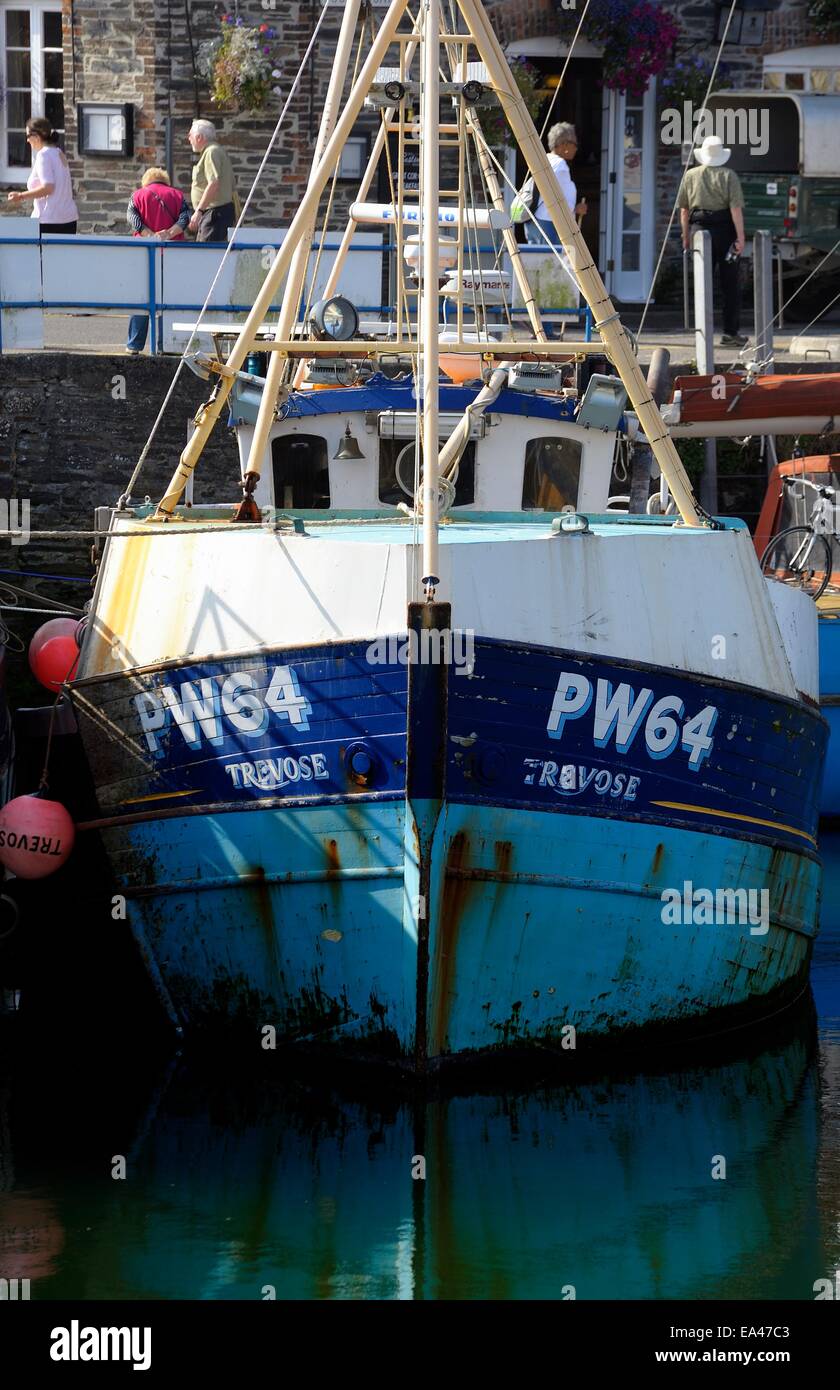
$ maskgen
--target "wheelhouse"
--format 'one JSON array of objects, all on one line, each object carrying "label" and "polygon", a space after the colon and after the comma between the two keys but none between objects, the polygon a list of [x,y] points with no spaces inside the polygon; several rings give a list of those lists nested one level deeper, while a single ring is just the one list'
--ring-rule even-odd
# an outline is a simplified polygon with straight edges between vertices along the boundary
[{"label": "wheelhouse", "polygon": [[[417,424],[416,401],[409,386],[383,381],[360,386],[292,393],[272,427],[255,497],[258,506],[295,511],[331,511],[389,515],[412,503],[423,462],[421,449],[416,449]],[[474,418],[458,470],[451,513],[503,513],[574,510],[601,512],[606,511],[617,432],[575,423],[576,400],[559,395],[526,394],[506,389],[485,413]],[[440,387],[439,449],[454,431],[475,395],[475,387]],[[234,393],[232,409],[243,473],[250,453],[258,402],[248,390]]]}]

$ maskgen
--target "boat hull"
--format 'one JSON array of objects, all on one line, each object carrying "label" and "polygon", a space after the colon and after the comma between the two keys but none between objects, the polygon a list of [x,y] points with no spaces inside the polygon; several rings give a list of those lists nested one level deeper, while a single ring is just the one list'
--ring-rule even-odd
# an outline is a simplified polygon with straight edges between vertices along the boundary
[{"label": "boat hull", "polygon": [[830,730],[830,736],[826,753],[821,802],[821,814],[826,817],[840,817],[840,615],[833,607],[820,610],[818,627],[820,671],[820,699],[821,709]]},{"label": "boat hull", "polygon": [[[74,698],[104,814],[98,821],[142,953],[173,1021],[185,1030],[240,1025],[278,1042],[311,1042],[424,1070],[450,1059],[524,1046],[570,1048],[680,1028],[696,1032],[767,1014],[803,989],[816,927],[820,872],[813,836],[825,724],[803,705],[718,682],[566,652],[477,638],[471,669],[379,663],[362,643],[240,656],[82,681]],[[738,912],[714,899],[718,889],[738,893]]]},{"label": "boat hull", "polygon": [[[819,887],[819,866],[809,857],[725,837],[626,821],[450,804],[440,826],[439,884],[443,902],[430,946],[428,985],[428,1055],[432,1059],[531,1044],[571,1045],[570,1027],[593,1041],[679,1026],[702,1032],[709,1014],[725,1028],[728,1010],[757,1018],[777,1007],[779,989],[795,995],[806,977],[814,933],[810,912]],[[395,803],[313,809],[299,807],[188,818],[114,829],[105,836],[115,866],[123,868],[132,927],[157,969],[183,1027],[273,1027],[277,1041],[304,1040],[343,1045],[363,1054],[412,1060],[416,1046],[417,943],[403,924],[402,806]],[[687,904],[685,884],[765,884],[769,893],[769,923],[706,922],[696,904]],[[214,847],[223,854],[228,873],[196,879],[190,868]],[[662,888],[678,879],[683,902],[663,922]],[[131,886],[151,866],[166,867],[166,882]]]}]

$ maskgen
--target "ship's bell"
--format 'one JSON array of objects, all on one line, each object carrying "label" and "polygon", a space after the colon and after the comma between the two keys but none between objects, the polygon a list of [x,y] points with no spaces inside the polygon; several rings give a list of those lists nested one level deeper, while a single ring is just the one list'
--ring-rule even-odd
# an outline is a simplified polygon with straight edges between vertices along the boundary
[{"label": "ship's bell", "polygon": [[345,431],[342,437],[336,454],[333,456],[334,460],[357,460],[365,457],[359,446],[358,441],[351,432],[348,420]]}]

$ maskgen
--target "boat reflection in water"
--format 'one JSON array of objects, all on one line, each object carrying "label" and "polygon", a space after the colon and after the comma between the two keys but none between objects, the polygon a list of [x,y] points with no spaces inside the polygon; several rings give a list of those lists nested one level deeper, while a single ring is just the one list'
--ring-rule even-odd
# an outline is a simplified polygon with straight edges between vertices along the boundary
[{"label": "boat reflection in water", "polygon": [[[813,1298],[812,1281],[821,1271],[815,1191],[818,1129],[818,1075],[807,1020],[771,1048],[734,1061],[697,1061],[680,1071],[539,1087],[523,1094],[449,1095],[425,1102],[349,1097],[300,1081],[279,1087],[263,1079],[207,1082],[179,1063],[138,1127],[125,1182],[61,1183],[59,1203],[68,1237],[57,1275],[41,1282],[32,1297],[215,1299],[383,1298]],[[726,1179],[711,1176],[723,1157]]]}]

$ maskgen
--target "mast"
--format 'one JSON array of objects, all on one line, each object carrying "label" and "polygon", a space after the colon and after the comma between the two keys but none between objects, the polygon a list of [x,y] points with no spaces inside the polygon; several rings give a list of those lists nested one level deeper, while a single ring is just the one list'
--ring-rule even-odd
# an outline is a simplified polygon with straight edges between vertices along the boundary
[{"label": "mast", "polygon": [[[547,338],[535,297],[522,262],[519,247],[512,227],[508,226],[502,229],[502,238],[510,259],[512,271],[517,284],[537,342],[545,343]],[[506,211],[503,194],[488,154],[486,143],[474,110],[470,108],[467,112],[467,121],[476,149],[480,167],[493,205],[500,212]]]},{"label": "mast", "polygon": [[[401,44],[401,74],[405,75],[406,46],[414,47],[421,18],[424,35],[422,70],[424,102],[422,168],[424,184],[421,217],[422,280],[419,310],[418,388],[421,394],[425,466],[423,488],[423,566],[427,597],[432,600],[438,579],[438,373],[439,363],[438,226],[439,175],[438,168],[439,70],[441,37],[440,0],[422,0],[422,10],[411,34],[396,35],[408,0],[392,0],[320,161],[315,162],[305,196],[226,364],[216,366],[220,379],[209,401],[197,412],[194,432],[154,516],[159,520],[172,516],[278,288],[292,265],[304,267],[320,197],[391,42]],[[674,444],[653,400],[631,346],[577,224],[560,193],[554,173],[480,0],[456,0],[474,45],[485,64],[515,138],[572,261],[574,272],[609,356],[614,363],[685,524],[699,527],[705,522]],[[273,390],[265,391],[246,475],[246,497],[257,484],[274,406]],[[279,380],[286,358],[300,356],[300,344],[279,332],[299,298],[287,293],[274,342],[269,376],[273,387]],[[542,336],[532,295],[524,294],[537,340]],[[402,240],[402,185],[395,211],[398,248]],[[345,346],[347,355],[369,355],[368,344],[352,342]],[[312,343],[312,352],[335,351],[332,344]],[[490,189],[491,201],[498,205],[502,196],[498,187]],[[538,350],[551,356],[554,345],[541,341]],[[401,114],[398,124],[402,154],[405,117]],[[514,275],[525,274],[512,250]],[[469,345],[459,342],[448,350],[467,351]],[[459,232],[465,235],[466,217],[459,218]],[[342,242],[342,257],[350,240]],[[480,155],[483,141],[475,140]],[[476,133],[472,120],[467,132]],[[372,176],[372,160],[365,177]]]},{"label": "mast", "polygon": [[[315,147],[310,182],[316,173],[336,121],[338,107],[344,87],[362,0],[346,0],[336,52]],[[247,490],[250,480],[258,478],[274,417],[281,381],[287,365],[286,360],[275,352],[270,358],[245,473]],[[301,233],[294,254],[274,335],[275,341],[292,339],[306,276],[316,219],[314,214]],[[254,469],[255,460],[261,463]]]},{"label": "mast", "polygon": [[593,312],[596,327],[615,365],[684,522],[692,527],[703,525],[687,474],[659,411],[652,398],[627,336],[575,220],[561,194],[546,153],[505,59],[503,51],[480,0],[457,0],[505,112],[506,117],[563,243],[571,252],[573,270],[586,300]]},{"label": "mast", "polygon": [[165,520],[173,514],[232,388],[236,372],[242,368],[276,292],[289,268],[295,248],[310,220],[317,215],[318,204],[331,170],[336,162],[362,107],[364,99],[394,37],[407,6],[408,0],[393,0],[371,45],[370,51],[324,152],[324,156],[314,173],[300,206],[227,360],[220,380],[210,400],[201,407],[195,416],[195,427],[166,491],[155,512],[154,519]]},{"label": "mast", "polygon": [[427,599],[433,602],[438,582],[438,465],[439,331],[439,157],[437,131],[439,122],[440,0],[424,0],[424,35],[422,77],[423,110],[422,115],[423,143],[421,172],[423,184],[422,209],[421,271],[422,299],[419,317],[418,389],[421,394],[423,413],[423,583]]}]

